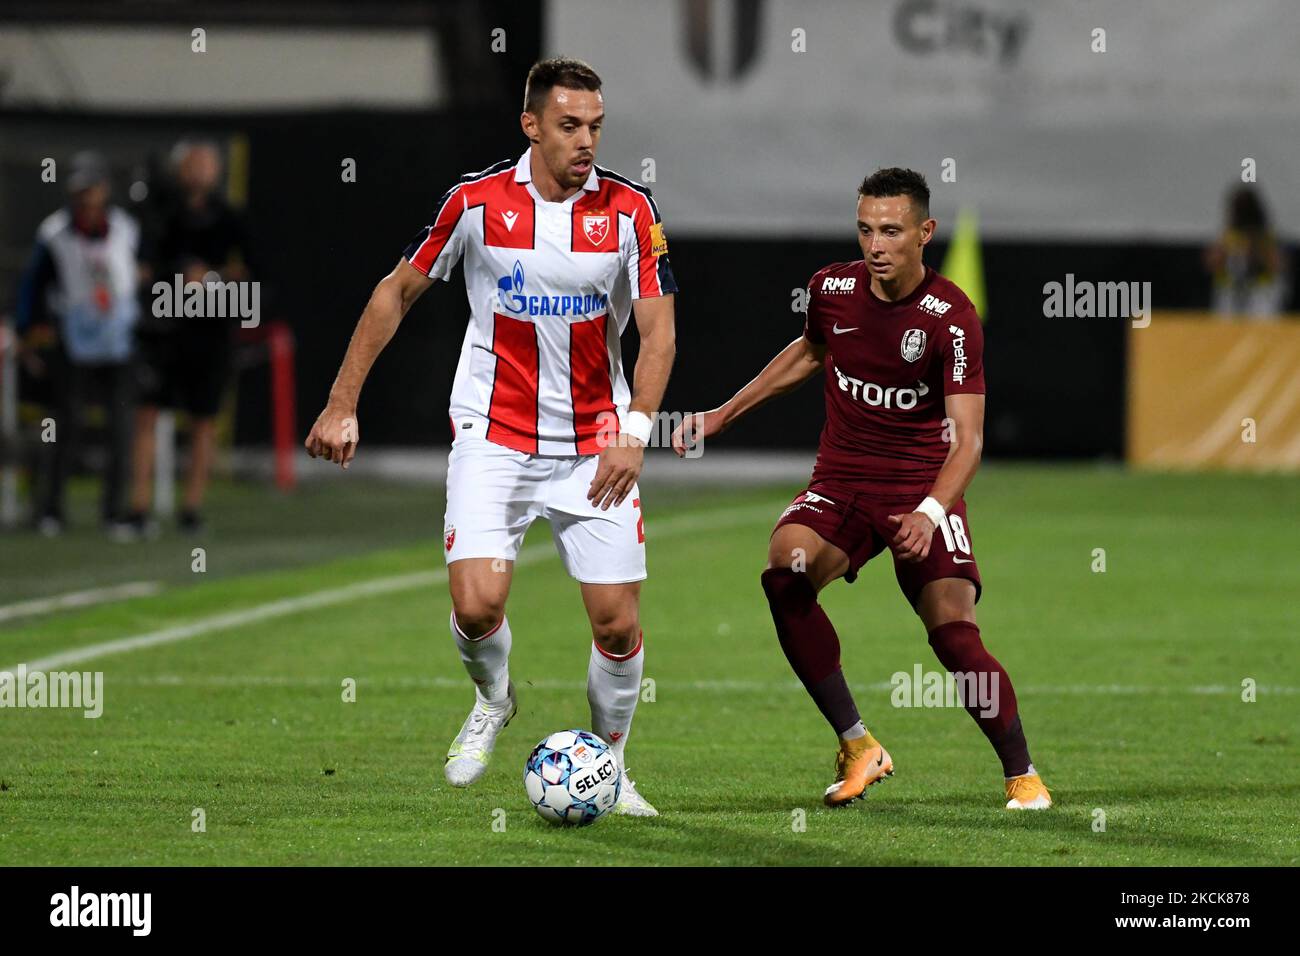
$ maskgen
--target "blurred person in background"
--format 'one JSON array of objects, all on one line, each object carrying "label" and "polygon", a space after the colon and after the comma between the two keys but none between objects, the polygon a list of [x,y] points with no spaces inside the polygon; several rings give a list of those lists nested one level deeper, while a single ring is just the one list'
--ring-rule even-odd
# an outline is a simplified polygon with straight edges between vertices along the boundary
[{"label": "blurred person in background", "polygon": [[[109,168],[98,153],[82,152],[73,157],[67,183],[69,203],[43,220],[38,229],[33,255],[21,281],[16,324],[27,345],[25,361],[47,380],[53,429],[42,426],[42,445],[35,491],[37,528],[48,537],[60,534],[67,523],[64,502],[67,477],[78,461],[85,404],[97,396],[104,407],[107,450],[101,497],[101,516],[106,529],[116,533],[122,526],[121,500],[126,486],[133,405],[134,328],[139,318],[138,287],[142,277],[138,261],[141,229],[134,218],[110,202]],[[49,347],[35,352],[32,344],[43,342]]]},{"label": "blurred person in background", "polygon": [[1205,251],[1205,266],[1214,278],[1213,308],[1221,317],[1242,316],[1258,319],[1276,319],[1283,310],[1288,290],[1286,255],[1270,225],[1268,214],[1257,190],[1244,184],[1228,194],[1227,221],[1221,236]]},{"label": "blurred person in background", "polygon": [[[141,404],[136,415],[130,526],[137,535],[153,535],[157,529],[149,514],[153,492],[156,421],[161,407],[188,413],[190,429],[190,456],[179,520],[180,530],[198,534],[205,525],[201,514],[215,451],[217,414],[232,370],[234,341],[233,320],[214,317],[159,318],[150,313],[142,327]],[[171,150],[171,170],[175,179],[165,191],[150,228],[154,280],[172,283],[177,275],[183,283],[208,281],[241,282],[250,279],[248,230],[243,219],[219,194],[223,165],[218,147],[212,142],[182,141]]]}]

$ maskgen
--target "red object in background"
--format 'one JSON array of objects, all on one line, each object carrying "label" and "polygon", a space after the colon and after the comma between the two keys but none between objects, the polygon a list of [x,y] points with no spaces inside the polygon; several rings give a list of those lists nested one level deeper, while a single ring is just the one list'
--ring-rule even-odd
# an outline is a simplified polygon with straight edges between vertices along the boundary
[{"label": "red object in background", "polygon": [[275,462],[275,478],[277,486],[286,491],[295,485],[294,461],[296,420],[294,353],[295,349],[293,333],[286,322],[271,322],[268,330],[271,366],[272,428]]},{"label": "red object in background", "polygon": [[296,427],[295,341],[292,330],[285,321],[275,320],[252,329],[240,329],[240,341],[266,345],[270,364],[272,433],[275,483],[281,490],[291,490],[296,484],[294,461],[297,442],[295,437]]}]

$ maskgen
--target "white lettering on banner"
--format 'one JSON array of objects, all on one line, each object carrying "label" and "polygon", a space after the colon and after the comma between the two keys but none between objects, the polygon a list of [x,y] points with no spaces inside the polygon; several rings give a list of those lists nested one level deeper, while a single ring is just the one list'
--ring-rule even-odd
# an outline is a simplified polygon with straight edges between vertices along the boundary
[{"label": "white lettering on banner", "polygon": [[[1044,4],[1026,0],[888,0],[868,29],[837,29],[863,20],[862,0],[824,0],[812,5],[773,0],[753,25],[757,51],[789,50],[791,26],[806,27],[809,54],[826,68],[811,96],[805,55],[759,55],[748,62],[742,80],[723,68],[717,73],[663,68],[664,62],[689,63],[691,34],[654,4],[629,4],[615,17],[596,16],[593,0],[553,0],[544,7],[546,36],[563,36],[568,49],[620,50],[600,71],[608,88],[639,89],[653,75],[655,93],[619,119],[619,136],[605,160],[618,169],[653,153],[660,168],[674,170],[665,210],[677,236],[819,238],[842,242],[852,221],[853,190],[864,174],[862,130],[888,129],[890,157],[952,157],[935,139],[978,155],[981,170],[1022,170],[1027,150],[1061,171],[1030,188],[1022,176],[992,176],[980,180],[977,196],[981,238],[1203,241],[1217,211],[1217,190],[1229,186],[1242,156],[1293,156],[1294,91],[1300,88],[1300,60],[1294,50],[1299,14],[1295,0],[1251,0],[1249,21],[1273,29],[1246,28],[1238,5],[1215,0],[1180,0],[1178,17],[1162,16],[1157,5],[1115,0]],[[1266,193],[1271,215],[1287,241],[1300,237],[1300,190],[1279,187]],[[1106,54],[1103,70],[1087,52],[1092,29],[1122,22],[1124,48],[1142,55]],[[1133,158],[1177,155],[1177,171],[1153,190],[1150,176],[1132,175]],[[1175,144],[1231,140],[1229,123],[1251,131],[1250,146],[1226,159],[1221,149],[1177,150]],[[714,51],[738,42],[726,17],[695,35]],[[933,200],[941,241],[962,196],[940,189]],[[762,123],[730,123],[719,137],[718,116],[783,116],[781,136]],[[699,143],[708,143],[707,162],[700,162]]]}]

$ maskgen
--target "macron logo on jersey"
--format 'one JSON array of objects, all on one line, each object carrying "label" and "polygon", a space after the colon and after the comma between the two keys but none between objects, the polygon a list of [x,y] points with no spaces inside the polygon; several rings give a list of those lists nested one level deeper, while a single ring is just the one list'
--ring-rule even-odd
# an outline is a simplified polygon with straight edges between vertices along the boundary
[{"label": "macron logo on jersey", "polygon": [[836,294],[847,294],[853,292],[856,284],[856,277],[828,277],[824,279],[821,291],[825,293]]},{"label": "macron logo on jersey", "polygon": [[933,316],[939,317],[945,314],[951,307],[951,303],[941,300],[930,294],[926,294],[918,304],[918,308]]},{"label": "macron logo on jersey", "polygon": [[501,215],[508,232],[512,232],[515,223],[519,215],[517,211],[502,211]]}]

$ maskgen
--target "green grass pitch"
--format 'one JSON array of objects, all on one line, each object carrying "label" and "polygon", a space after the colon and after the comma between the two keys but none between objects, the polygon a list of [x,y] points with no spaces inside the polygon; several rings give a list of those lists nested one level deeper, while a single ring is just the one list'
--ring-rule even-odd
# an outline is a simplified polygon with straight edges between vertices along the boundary
[{"label": "green grass pitch", "polygon": [[[1013,676],[1033,757],[1058,802],[1051,812],[1008,815],[993,751],[962,709],[892,708],[887,681],[894,672],[937,668],[920,625],[898,592],[887,557],[871,563],[854,586],[836,582],[823,593],[865,721],[895,757],[897,774],[849,809],[824,810],[819,796],[832,777],[835,740],[792,676],[776,642],[758,580],[772,523],[797,486],[743,489],[649,487],[644,495],[650,566],[641,612],[655,700],[641,703],[627,753],[633,778],[663,815],[653,820],[606,818],[583,830],[552,829],[530,810],[520,780],[526,753],[547,733],[588,723],[584,684],[590,639],[576,586],[565,575],[542,522],[532,531],[509,605],[521,712],[501,738],[492,768],[474,789],[453,791],[442,779],[442,758],[472,699],[446,624],[449,608],[440,549],[441,503],[435,490],[348,479],[314,484],[289,499],[234,484],[218,487],[205,574],[191,572],[190,541],[173,535],[124,549],[87,530],[54,542],[13,534],[0,539],[0,603],[139,578],[163,582],[159,595],[0,623],[0,666],[311,595],[288,611],[171,642],[65,666],[105,672],[105,713],[94,721],[70,710],[0,709],[0,864],[369,864],[1294,865],[1300,857],[1300,667],[1297,663],[1300,484],[1288,477],[1139,475],[1109,468],[987,465],[968,494],[973,538],[986,588],[977,612],[985,642]],[[416,572],[432,577],[369,596],[342,589]],[[356,702],[343,701],[344,679],[356,680]],[[1242,701],[1244,679],[1258,685],[1256,701]],[[1105,573],[1092,571],[1096,548],[1105,549]]]}]

